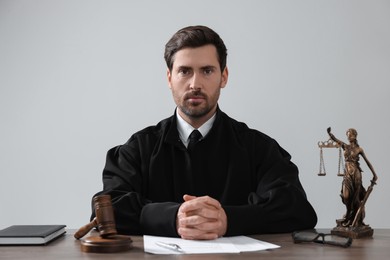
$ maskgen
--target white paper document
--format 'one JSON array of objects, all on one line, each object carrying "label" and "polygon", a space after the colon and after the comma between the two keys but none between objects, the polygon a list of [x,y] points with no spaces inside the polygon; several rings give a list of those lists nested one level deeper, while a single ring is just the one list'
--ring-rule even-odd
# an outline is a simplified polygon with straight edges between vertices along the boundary
[{"label": "white paper document", "polygon": [[228,253],[235,253],[256,251],[279,248],[280,246],[248,237],[244,236],[224,237],[213,240],[186,240],[179,238],[152,236],[144,235],[144,249],[146,253],[161,254],[195,254]]}]

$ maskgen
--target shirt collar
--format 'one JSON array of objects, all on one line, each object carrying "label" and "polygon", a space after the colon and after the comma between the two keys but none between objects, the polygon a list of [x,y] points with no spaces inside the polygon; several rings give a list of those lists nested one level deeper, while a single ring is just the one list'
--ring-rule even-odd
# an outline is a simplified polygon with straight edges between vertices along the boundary
[{"label": "shirt collar", "polygon": [[[182,142],[185,146],[187,146],[189,141],[188,140],[189,136],[195,128],[193,127],[182,118],[176,110],[177,125],[177,129],[179,133],[179,136]],[[214,115],[200,127],[197,130],[202,134],[203,138],[207,135],[211,128],[215,120],[216,113],[214,113]]]}]

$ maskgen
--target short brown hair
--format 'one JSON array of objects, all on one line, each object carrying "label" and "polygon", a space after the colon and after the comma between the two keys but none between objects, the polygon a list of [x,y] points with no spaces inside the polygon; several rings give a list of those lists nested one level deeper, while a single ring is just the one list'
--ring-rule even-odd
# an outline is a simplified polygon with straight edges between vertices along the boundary
[{"label": "short brown hair", "polygon": [[165,45],[165,51],[164,56],[168,69],[172,70],[174,60],[174,56],[176,52],[184,48],[190,47],[191,48],[201,47],[209,44],[214,45],[216,48],[221,71],[225,69],[226,65],[227,55],[227,50],[225,45],[223,41],[217,33],[211,29],[205,26],[192,26],[186,27],[177,31]]}]

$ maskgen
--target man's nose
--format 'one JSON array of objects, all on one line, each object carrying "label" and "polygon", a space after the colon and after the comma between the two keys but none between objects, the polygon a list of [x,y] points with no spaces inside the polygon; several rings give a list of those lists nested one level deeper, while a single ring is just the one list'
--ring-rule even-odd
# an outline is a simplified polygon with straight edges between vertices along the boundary
[{"label": "man's nose", "polygon": [[191,79],[190,84],[190,89],[197,90],[201,89],[202,87],[202,82],[201,75],[198,74],[200,73],[194,73]]}]

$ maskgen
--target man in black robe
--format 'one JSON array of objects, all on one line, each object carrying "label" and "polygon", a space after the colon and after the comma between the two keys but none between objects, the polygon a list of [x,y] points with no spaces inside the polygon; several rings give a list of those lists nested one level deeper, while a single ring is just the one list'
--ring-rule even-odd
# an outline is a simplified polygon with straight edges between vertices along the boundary
[{"label": "man in black robe", "polygon": [[108,151],[106,163],[103,173],[103,190],[95,195],[111,194],[117,228],[120,233],[129,234],[144,234],[179,237],[186,239],[213,239],[223,236],[244,235],[264,233],[287,232],[315,227],[317,220],[316,213],[308,201],[304,190],[299,180],[297,167],[291,161],[291,156],[273,139],[261,132],[250,128],[246,125],[231,118],[219,109],[218,102],[221,89],[226,86],[228,79],[228,69],[226,65],[227,50],[219,35],[206,26],[191,26],[182,29],[175,33],[165,46],[165,58],[167,65],[167,78],[176,106],[174,115],[136,133],[124,144],[113,148]]}]

